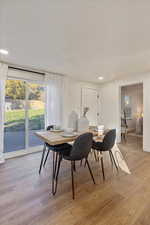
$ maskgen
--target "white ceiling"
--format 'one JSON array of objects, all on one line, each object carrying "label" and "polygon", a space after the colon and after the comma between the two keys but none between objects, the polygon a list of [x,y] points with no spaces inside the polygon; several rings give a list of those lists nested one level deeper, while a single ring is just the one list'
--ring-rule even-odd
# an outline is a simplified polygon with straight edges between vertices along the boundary
[{"label": "white ceiling", "polygon": [[0,59],[16,64],[28,66],[70,75],[78,79],[95,82],[101,82],[96,78],[103,75],[105,81],[115,79],[128,74],[135,77],[138,73],[150,71],[150,0],[0,0],[0,47],[9,50],[9,55]]}]

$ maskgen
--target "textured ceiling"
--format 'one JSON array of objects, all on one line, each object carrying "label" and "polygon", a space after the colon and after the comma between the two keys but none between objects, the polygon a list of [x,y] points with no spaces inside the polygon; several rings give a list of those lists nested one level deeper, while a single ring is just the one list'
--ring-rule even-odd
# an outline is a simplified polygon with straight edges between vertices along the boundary
[{"label": "textured ceiling", "polygon": [[77,79],[95,82],[102,82],[97,79],[98,76],[103,76],[105,82],[126,75],[135,76],[142,72],[150,71],[150,0],[100,0],[48,0],[0,0],[0,48],[8,49],[9,55],[0,59],[16,64],[23,65],[60,73],[67,74]]}]

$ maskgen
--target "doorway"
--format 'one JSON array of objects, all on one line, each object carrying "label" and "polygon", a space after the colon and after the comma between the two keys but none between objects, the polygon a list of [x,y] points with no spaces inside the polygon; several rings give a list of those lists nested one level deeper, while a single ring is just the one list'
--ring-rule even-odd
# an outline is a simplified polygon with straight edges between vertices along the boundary
[{"label": "doorway", "polygon": [[81,114],[83,114],[83,111],[86,106],[87,108],[88,106],[89,110],[87,114],[87,117],[89,121],[90,124],[88,125],[93,126],[97,126],[99,122],[99,94],[98,90],[90,88],[82,88],[81,101]]},{"label": "doorway", "polygon": [[121,87],[121,145],[132,149],[132,150],[141,151],[143,150],[143,86],[142,82],[137,84],[127,85]]}]

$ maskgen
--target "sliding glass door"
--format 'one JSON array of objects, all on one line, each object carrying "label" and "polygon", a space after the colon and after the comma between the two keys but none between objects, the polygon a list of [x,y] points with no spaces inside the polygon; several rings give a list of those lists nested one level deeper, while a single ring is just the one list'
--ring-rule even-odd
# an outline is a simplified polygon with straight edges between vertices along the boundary
[{"label": "sliding glass door", "polygon": [[33,83],[25,81],[11,79],[13,80],[7,80],[6,85],[5,108],[5,118],[4,141],[4,151],[5,153],[28,149],[32,147],[38,146],[43,143],[35,136],[34,132],[44,129],[45,125],[45,87],[41,84]]},{"label": "sliding glass door", "polygon": [[37,131],[44,129],[45,125],[45,90],[44,86],[37,84],[32,83],[28,83],[28,87],[27,85],[28,91],[28,116],[27,114],[28,122],[28,143],[29,147],[37,146],[38,145],[42,144],[42,143],[39,138],[36,137],[34,133]]},{"label": "sliding glass door", "polygon": [[25,92],[25,83],[24,81],[16,80],[7,80],[6,85],[6,90],[5,88],[6,93],[5,100],[5,127],[4,132],[5,130],[4,137],[4,152],[10,152],[25,149],[25,97],[26,99]]}]

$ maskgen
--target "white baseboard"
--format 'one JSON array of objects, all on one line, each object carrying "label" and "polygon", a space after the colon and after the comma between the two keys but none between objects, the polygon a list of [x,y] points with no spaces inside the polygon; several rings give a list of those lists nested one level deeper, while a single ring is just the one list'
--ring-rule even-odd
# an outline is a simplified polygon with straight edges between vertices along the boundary
[{"label": "white baseboard", "polygon": [[21,156],[33,153],[38,152],[43,150],[43,145],[39,146],[38,146],[30,148],[24,150],[20,150],[18,151],[5,153],[3,154],[4,156],[4,160],[7,159]]},{"label": "white baseboard", "polygon": [[0,164],[4,163],[5,161],[3,153],[0,153]]},{"label": "white baseboard", "polygon": [[150,146],[143,145],[143,151],[146,152],[150,152]]}]

